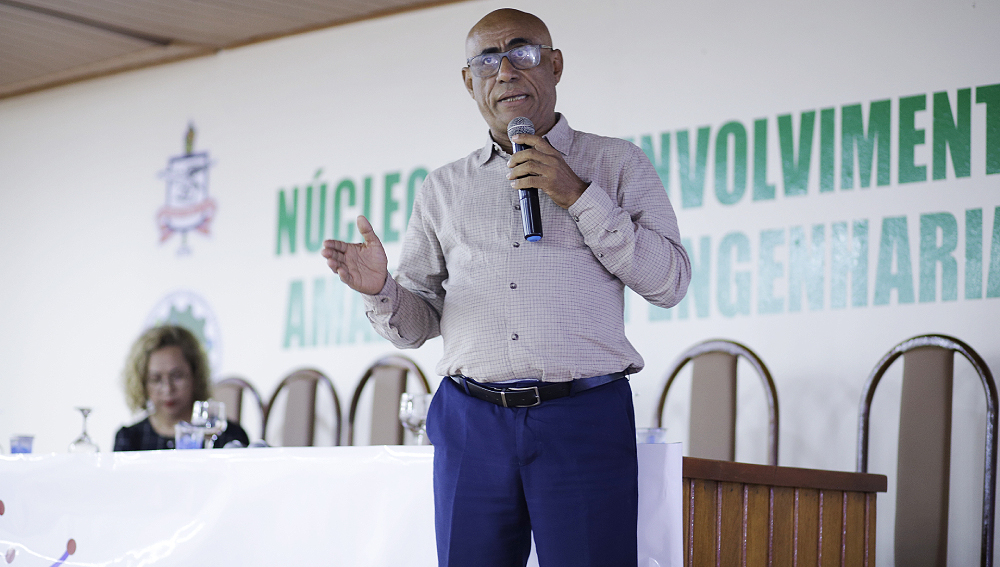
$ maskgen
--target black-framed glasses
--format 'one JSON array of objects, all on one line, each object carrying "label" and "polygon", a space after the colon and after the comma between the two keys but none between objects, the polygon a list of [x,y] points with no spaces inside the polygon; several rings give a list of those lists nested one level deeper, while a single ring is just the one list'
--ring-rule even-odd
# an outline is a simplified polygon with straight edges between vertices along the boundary
[{"label": "black-framed glasses", "polygon": [[541,61],[541,49],[555,49],[550,46],[529,44],[519,46],[502,53],[484,53],[466,60],[468,67],[474,76],[484,78],[494,76],[498,71],[505,56],[515,69],[524,70],[538,66]]}]

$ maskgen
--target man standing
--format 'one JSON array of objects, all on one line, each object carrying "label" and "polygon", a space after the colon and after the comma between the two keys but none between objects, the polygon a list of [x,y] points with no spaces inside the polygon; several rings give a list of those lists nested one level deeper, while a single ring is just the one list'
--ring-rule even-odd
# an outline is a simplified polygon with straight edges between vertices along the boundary
[{"label": "man standing", "polygon": [[[556,109],[556,88],[563,70],[562,52],[554,48],[546,25],[534,15],[506,8],[488,14],[473,27],[466,40],[467,65],[462,71],[465,85],[491,130],[487,146],[430,174],[415,200],[395,278],[388,274],[386,253],[366,218],[357,219],[364,243],[326,242],[322,254],[344,283],[363,294],[368,316],[377,331],[399,348],[414,348],[441,334],[444,352],[437,369],[443,377],[428,415],[428,436],[434,444],[435,521],[440,566],[523,566],[528,559],[532,531],[541,567],[636,566],[637,471],[633,408],[627,375],[643,368],[642,358],[624,336],[624,290],[626,286],[657,306],[670,307],[682,300],[690,279],[690,262],[680,242],[676,218],[656,172],[643,153],[629,142],[574,131]],[[538,242],[525,241],[517,189],[538,188],[544,237]],[[537,133],[516,135],[513,142],[528,147],[515,153],[506,127],[516,116],[530,119]]]}]

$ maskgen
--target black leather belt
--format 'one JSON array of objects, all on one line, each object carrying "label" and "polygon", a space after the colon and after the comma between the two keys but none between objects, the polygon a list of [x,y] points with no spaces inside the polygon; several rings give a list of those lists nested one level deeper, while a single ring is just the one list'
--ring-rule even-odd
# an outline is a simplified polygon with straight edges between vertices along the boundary
[{"label": "black leather belt", "polygon": [[458,375],[448,376],[471,396],[507,408],[533,407],[547,401],[575,394],[617,380],[626,376],[624,372],[578,379],[566,382],[540,382],[514,386],[492,385],[483,384],[464,376]]}]

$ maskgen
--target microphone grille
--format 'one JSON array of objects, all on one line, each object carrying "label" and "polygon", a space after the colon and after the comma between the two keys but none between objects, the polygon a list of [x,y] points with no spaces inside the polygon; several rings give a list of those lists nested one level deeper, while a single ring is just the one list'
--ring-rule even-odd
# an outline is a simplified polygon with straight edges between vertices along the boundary
[{"label": "microphone grille", "polygon": [[507,132],[509,138],[517,134],[534,134],[535,130],[532,121],[525,117],[517,117],[512,119],[508,125]]}]

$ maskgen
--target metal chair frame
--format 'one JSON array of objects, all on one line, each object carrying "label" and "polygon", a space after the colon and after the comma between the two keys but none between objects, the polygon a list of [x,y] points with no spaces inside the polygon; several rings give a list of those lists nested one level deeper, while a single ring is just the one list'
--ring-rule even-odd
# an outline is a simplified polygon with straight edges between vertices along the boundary
[{"label": "metal chair frame", "polygon": [[859,411],[857,467],[858,472],[868,473],[868,453],[871,405],[877,385],[893,362],[908,351],[923,347],[936,347],[959,353],[971,363],[980,378],[985,391],[987,406],[987,418],[985,448],[981,555],[981,566],[990,567],[993,563],[995,505],[997,473],[997,459],[998,393],[990,370],[980,355],[963,341],[947,335],[929,334],[911,338],[895,346],[878,362],[865,384]]},{"label": "metal chair frame", "polygon": [[425,375],[413,360],[401,355],[389,355],[379,359],[368,367],[355,388],[349,410],[347,428],[347,445],[354,445],[354,424],[363,390],[377,368],[386,366],[404,368],[408,371],[407,380],[411,374],[416,377],[426,393],[432,393],[430,385]]},{"label": "metal chair frame", "polygon": [[770,465],[776,466],[778,461],[779,425],[779,409],[776,388],[771,375],[761,359],[747,347],[734,341],[722,339],[710,339],[694,345],[684,352],[680,356],[674,363],[661,394],[656,411],[656,427],[662,427],[663,413],[669,389],[682,369],[687,363],[704,354],[719,352],[746,359],[758,374],[764,386],[768,407],[769,424],[768,431],[769,454],[768,459]]},{"label": "metal chair frame", "polygon": [[326,385],[333,397],[335,416],[335,420],[333,433],[334,445],[341,445],[342,421],[342,414],[339,397],[335,388],[330,378],[320,371],[312,368],[303,368],[294,371],[289,374],[279,383],[267,404],[265,415],[262,435],[262,439],[266,439],[267,426],[270,416],[271,411],[279,394],[289,384],[294,381],[302,379],[315,379],[317,382],[317,389],[319,383]]}]

